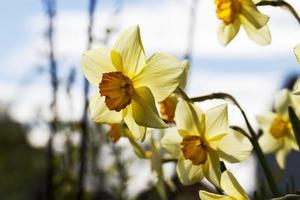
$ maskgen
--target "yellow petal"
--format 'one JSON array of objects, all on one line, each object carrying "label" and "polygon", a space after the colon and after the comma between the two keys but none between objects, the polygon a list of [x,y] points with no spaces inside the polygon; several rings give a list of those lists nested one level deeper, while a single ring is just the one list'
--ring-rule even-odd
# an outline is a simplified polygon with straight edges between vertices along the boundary
[{"label": "yellow petal", "polygon": [[272,122],[276,116],[276,114],[272,112],[266,112],[265,114],[256,116],[256,119],[260,127],[264,132],[268,133],[271,126]]},{"label": "yellow petal", "polygon": [[182,138],[179,134],[177,130],[173,129],[173,130],[166,132],[160,142],[161,142],[162,147],[173,157],[177,159],[178,159],[181,154],[181,146],[180,144],[182,140]]},{"label": "yellow petal", "polygon": [[234,197],[235,199],[242,200],[248,200],[248,197],[246,193],[242,187],[240,185],[233,175],[228,171],[224,171],[221,176],[221,187],[225,192],[226,193],[230,196]]},{"label": "yellow petal", "polygon": [[268,132],[264,132],[262,136],[259,139],[259,143],[262,148],[263,152],[267,154],[270,153],[277,151],[278,149],[282,147],[282,140],[280,139],[276,139]]},{"label": "yellow petal", "polygon": [[229,196],[216,194],[201,190],[199,192],[200,200],[236,200],[236,199],[229,197]]},{"label": "yellow petal", "polygon": [[220,188],[220,181],[221,173],[220,164],[220,160],[218,155],[216,151],[212,150],[209,150],[207,155],[207,159],[204,165],[203,170],[204,175],[211,183]]},{"label": "yellow petal", "polygon": [[198,108],[199,109],[194,109],[197,107],[192,104],[187,102],[187,101],[180,99],[177,105],[175,113],[175,120],[177,127],[177,128],[180,132],[181,133],[185,132],[189,134],[190,135],[199,135],[201,132],[201,127],[200,122],[203,120],[201,116],[202,111]]},{"label": "yellow petal", "polygon": [[189,160],[184,160],[184,158],[182,158],[178,160],[176,168],[177,174],[179,179],[183,185],[190,185],[195,183],[198,182],[203,179],[202,165],[193,165],[191,161]]},{"label": "yellow petal", "polygon": [[214,142],[214,146],[216,147],[218,154],[222,160],[224,160],[233,163],[239,162],[246,159],[251,153],[252,149],[252,146],[250,142],[247,137],[246,137],[242,134],[237,132],[237,131],[230,129],[230,132],[223,137],[222,138],[222,139],[216,142]]},{"label": "yellow petal", "polygon": [[146,131],[146,127],[138,125],[135,121],[132,114],[132,109],[130,104],[126,109],[125,112],[124,120],[133,137],[138,140],[141,141],[143,141],[145,138]]},{"label": "yellow petal", "polygon": [[217,106],[210,109],[206,111],[205,116],[206,123],[205,121],[206,126],[205,135],[206,139],[208,140],[217,136],[218,135],[224,134],[228,133],[229,129],[228,114],[227,108],[227,104],[224,104]]},{"label": "yellow petal", "polygon": [[243,20],[242,23],[244,23],[244,21],[246,21],[253,26],[254,29],[259,29],[266,25],[269,19],[269,17],[259,12],[256,8],[252,1],[243,1],[241,4],[241,14],[245,20]]},{"label": "yellow petal", "polygon": [[104,101],[105,101],[105,98],[100,96],[100,94],[99,93],[95,93],[91,98],[89,103],[89,107],[91,118],[94,122],[101,123],[111,123],[109,124],[117,123],[121,122],[122,118],[122,112],[110,111],[107,107]]},{"label": "yellow petal", "polygon": [[300,62],[300,44],[298,44],[294,49],[294,53],[299,64]]},{"label": "yellow petal", "polygon": [[283,147],[285,148],[281,148],[278,152],[277,150],[276,156],[276,160],[278,164],[281,169],[284,169],[286,161],[286,159],[291,150],[289,147]]},{"label": "yellow petal", "polygon": [[149,88],[145,87],[140,87],[135,89],[135,93],[132,100],[132,110],[134,119],[137,124],[142,126],[154,128],[166,128],[168,127],[159,116],[156,106],[154,98]]},{"label": "yellow petal", "polygon": [[102,73],[107,72],[117,71],[117,68],[113,65],[111,57],[112,57],[112,50],[108,48],[102,47],[100,48],[94,49],[84,52],[81,62],[82,70],[85,76],[90,83],[95,86],[98,86],[101,81],[102,77]]},{"label": "yellow petal", "polygon": [[133,78],[133,83],[136,87],[145,86],[149,88],[155,97],[156,101],[162,101],[165,99],[178,87],[180,79],[181,74],[183,73],[184,67],[175,57],[166,54],[160,53],[156,53],[148,59],[146,65],[139,75]]},{"label": "yellow petal", "polygon": [[245,30],[248,36],[251,40],[257,44],[262,45],[266,45],[270,44],[272,39],[271,36],[268,26],[266,25],[258,29],[254,28],[256,27],[247,20],[244,16],[240,16],[240,19]]},{"label": "yellow petal", "polygon": [[130,78],[139,73],[144,66],[145,66],[145,54],[140,35],[140,30],[138,26],[132,26],[123,31],[120,36],[115,43],[113,47],[115,49],[121,54],[124,71],[126,75],[130,77]]},{"label": "yellow petal", "polygon": [[181,63],[184,68],[184,70],[180,76],[179,80],[180,78],[179,86],[182,90],[183,89],[186,87],[188,74],[189,74],[190,64],[188,60],[183,60]]},{"label": "yellow petal", "polygon": [[278,114],[282,116],[288,116],[288,106],[291,105],[291,95],[289,90],[285,89],[283,89],[276,95],[275,100],[275,109]]},{"label": "yellow petal", "polygon": [[218,29],[218,39],[221,45],[226,46],[236,35],[239,31],[240,27],[240,20],[238,19],[237,18],[234,22],[227,25],[225,23],[221,23]]}]

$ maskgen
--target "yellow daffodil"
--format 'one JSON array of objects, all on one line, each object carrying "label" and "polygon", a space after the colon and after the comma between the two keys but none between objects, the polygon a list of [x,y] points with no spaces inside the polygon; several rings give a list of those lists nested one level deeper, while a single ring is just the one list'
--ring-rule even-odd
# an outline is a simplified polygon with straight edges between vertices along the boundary
[{"label": "yellow daffodil", "polygon": [[286,157],[292,149],[298,150],[297,145],[295,141],[294,135],[288,114],[288,106],[292,104],[291,92],[286,89],[280,91],[276,97],[275,102],[275,112],[268,112],[263,115],[257,116],[257,120],[261,129],[263,130],[263,135],[259,138],[259,142],[265,154],[266,153],[276,153],[276,160],[280,167],[280,168],[284,168],[285,164]]},{"label": "yellow daffodil", "polygon": [[115,43],[112,48],[101,47],[93,50],[86,51],[83,55],[81,63],[84,75],[92,85],[99,87],[99,91],[92,96],[89,106],[92,120],[101,123],[118,123],[124,120],[134,137],[139,140],[143,140],[145,135],[146,127],[159,128],[166,128],[167,126],[160,118],[155,103],[163,100],[171,94],[178,86],[181,75],[184,69],[180,62],[175,57],[162,53],[156,53],[146,60],[143,46],[140,35],[140,30],[138,26],[134,26],[126,29],[120,36]]},{"label": "yellow daffodil", "polygon": [[227,109],[227,105],[221,105],[210,109],[205,113],[201,111],[201,109],[193,104],[180,99],[177,105],[175,115],[175,120],[178,131],[167,132],[161,140],[162,147],[169,152],[172,157],[178,159],[176,170],[179,178],[183,184],[192,184],[199,181],[205,177],[213,184],[219,187],[221,171],[220,170],[220,161],[224,160],[233,163],[241,161],[248,157],[252,149],[251,144],[245,136],[229,128]]},{"label": "yellow daffodil", "polygon": [[[175,112],[176,106],[178,102],[178,96],[175,94],[171,94],[171,95],[167,97],[167,98],[160,102],[159,101],[160,109],[160,113],[162,117],[163,120],[168,123],[172,123],[174,122]],[[188,72],[189,74],[189,61],[187,60],[182,61],[182,63],[184,70],[180,77],[180,81],[179,86],[182,90],[186,87]]]},{"label": "yellow daffodil", "polygon": [[221,176],[221,188],[225,193],[225,195],[214,194],[212,193],[201,190],[199,193],[200,199],[203,200],[248,200],[249,198],[245,191],[244,190],[240,185],[233,175],[228,171],[224,171]]},{"label": "yellow daffodil", "polygon": [[267,24],[269,17],[265,15],[260,13],[257,9],[255,4],[250,0],[215,0],[217,17],[223,21],[219,27],[218,32],[218,38],[221,44],[225,46],[234,38],[239,31],[242,24],[249,38],[256,43],[261,45],[265,45],[271,43],[271,36]]},{"label": "yellow daffodil", "polygon": [[296,57],[298,63],[300,63],[300,44],[298,44],[294,49],[294,53]]}]

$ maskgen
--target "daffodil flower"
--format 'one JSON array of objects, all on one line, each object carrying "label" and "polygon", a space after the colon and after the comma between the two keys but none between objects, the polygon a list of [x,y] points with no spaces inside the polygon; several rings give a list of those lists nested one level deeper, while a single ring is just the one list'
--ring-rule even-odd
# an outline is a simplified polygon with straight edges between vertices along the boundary
[{"label": "daffodil flower", "polygon": [[[178,102],[178,96],[174,93],[173,93],[165,99],[163,101],[159,102],[160,109],[160,113],[162,117],[163,120],[168,123],[172,123],[174,122],[175,112],[176,106]],[[187,78],[189,71],[189,62],[188,60],[184,60],[181,62],[184,69],[184,70],[180,77],[180,82],[178,87],[183,90],[186,86],[187,82]]]},{"label": "daffodil flower", "polygon": [[221,188],[225,193],[225,195],[221,195],[208,192],[201,190],[200,189],[199,195],[201,200],[249,200],[249,198],[247,194],[232,174],[232,173],[228,171],[224,171],[221,176]]},{"label": "daffodil flower", "polygon": [[217,17],[223,21],[219,27],[218,32],[218,38],[220,43],[225,46],[234,38],[239,31],[242,24],[249,38],[256,43],[261,45],[265,45],[271,43],[271,36],[267,24],[269,17],[265,15],[260,13],[257,9],[255,4],[250,0],[215,0]]},{"label": "daffodil flower", "polygon": [[268,112],[263,115],[257,116],[257,120],[261,129],[263,130],[263,134],[258,141],[262,148],[263,152],[267,154],[270,153],[276,153],[276,160],[279,166],[279,167],[283,169],[285,165],[286,157],[292,149],[298,150],[298,148],[295,140],[294,135],[288,114],[288,106],[292,104],[291,92],[286,89],[280,91],[276,97],[275,102],[275,112]]},{"label": "daffodil flower", "polygon": [[243,160],[248,157],[252,149],[251,144],[245,136],[229,128],[227,108],[226,104],[215,107],[210,109],[205,113],[198,107],[191,103],[180,99],[177,105],[175,116],[175,121],[177,126],[177,130],[165,134],[161,141],[162,147],[169,152],[172,157],[178,159],[176,170],[179,178],[184,185],[191,184],[199,181],[205,177],[212,183],[218,187],[220,186],[220,177],[221,173],[220,168],[220,161],[227,161],[233,163]]},{"label": "daffodil flower", "polygon": [[298,44],[294,49],[294,53],[296,57],[298,63],[300,63],[300,44]]},{"label": "daffodil flower", "polygon": [[178,86],[180,77],[184,69],[180,62],[175,57],[162,53],[156,53],[145,61],[145,54],[140,35],[140,30],[138,26],[134,26],[128,28],[122,33],[113,46],[113,48],[102,47],[84,52],[81,63],[83,72],[85,76],[92,85],[99,87],[99,91],[92,96],[89,105],[92,120],[101,123],[118,123],[124,120],[134,137],[139,140],[143,140],[145,135],[146,127],[159,128],[166,128],[167,126],[160,118],[155,103],[163,100],[171,94]]}]

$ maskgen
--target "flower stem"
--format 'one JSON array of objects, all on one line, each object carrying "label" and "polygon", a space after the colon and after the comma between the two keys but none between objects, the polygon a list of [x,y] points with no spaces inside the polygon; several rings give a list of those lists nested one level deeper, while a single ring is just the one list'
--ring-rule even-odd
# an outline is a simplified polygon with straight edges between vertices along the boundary
[{"label": "flower stem", "polygon": [[300,25],[300,18],[298,14],[294,8],[288,3],[286,1],[280,0],[275,0],[277,1],[271,0],[263,0],[265,1],[261,1],[255,5],[260,6],[270,6],[286,8],[295,18],[298,22]]},{"label": "flower stem", "polygon": [[266,159],[260,146],[258,142],[258,137],[254,130],[253,129],[244,111],[234,97],[229,94],[225,93],[211,93],[213,94],[192,98],[190,99],[194,102],[199,102],[211,99],[229,99],[234,104],[238,107],[242,114],[248,129],[250,133],[251,137],[248,137],[248,138],[252,144],[255,152],[264,172],[269,185],[272,193],[273,197],[278,196],[279,193],[273,176],[272,175],[271,170]]}]

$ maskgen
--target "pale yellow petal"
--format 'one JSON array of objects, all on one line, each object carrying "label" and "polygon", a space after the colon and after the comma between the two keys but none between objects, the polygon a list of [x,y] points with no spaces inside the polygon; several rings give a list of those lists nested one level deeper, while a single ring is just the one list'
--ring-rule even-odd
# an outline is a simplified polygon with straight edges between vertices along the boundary
[{"label": "pale yellow petal", "polygon": [[91,98],[89,104],[89,109],[91,117],[91,118],[94,122],[101,123],[109,123],[114,124],[112,123],[117,123],[121,122],[122,118],[122,112],[110,111],[107,107],[104,101],[105,101],[105,98],[100,96],[100,94],[99,93],[95,93]]},{"label": "pale yellow petal", "polygon": [[[240,11],[242,16],[254,27],[252,28],[259,29],[266,25],[269,19],[269,17],[259,12],[256,7],[253,3],[252,1],[242,1],[241,11]],[[244,20],[241,22],[244,23]]]},{"label": "pale yellow petal", "polygon": [[210,182],[219,188],[220,188],[221,168],[220,170],[220,160],[218,155],[216,151],[212,150],[209,150],[207,154],[207,159],[204,165],[203,169],[203,173],[204,175],[209,181]]},{"label": "pale yellow petal", "polygon": [[85,76],[90,83],[95,86],[98,86],[101,81],[102,77],[102,73],[108,72],[117,71],[117,68],[113,65],[112,60],[112,50],[108,48],[103,47],[90,50],[84,52],[81,60],[81,64],[82,70]]},{"label": "pale yellow petal", "polygon": [[160,142],[163,148],[173,157],[177,159],[178,159],[181,154],[182,154],[181,150],[181,146],[180,143],[182,142],[182,138],[179,134],[177,130],[173,129],[174,130],[167,131],[164,135]]},{"label": "pale yellow petal", "polygon": [[283,89],[276,95],[275,100],[275,109],[278,114],[282,116],[288,117],[288,106],[290,106],[292,102],[291,101],[291,94],[289,90],[285,89]]},{"label": "pale yellow petal", "polygon": [[288,148],[283,148],[278,151],[277,150],[276,156],[276,160],[278,164],[281,169],[284,169],[286,163],[286,159],[288,155],[289,154],[291,149],[287,147]]},{"label": "pale yellow petal", "polygon": [[229,196],[225,195],[221,195],[212,193],[202,190],[200,190],[199,193],[200,200],[235,200],[237,199],[232,198]]},{"label": "pale yellow petal", "polygon": [[205,124],[206,124],[205,128],[206,128],[205,132],[205,136],[207,140],[208,140],[217,136],[218,135],[224,134],[228,133],[229,129],[228,114],[227,108],[227,104],[221,104],[221,105],[211,108],[205,112]]},{"label": "pale yellow petal", "polygon": [[259,125],[260,129],[261,129],[265,132],[268,133],[271,126],[272,122],[276,116],[276,114],[272,112],[268,112],[270,111],[266,112],[265,114],[256,116],[256,119]]},{"label": "pale yellow petal", "polygon": [[264,132],[262,136],[259,139],[259,143],[264,153],[268,154],[276,151],[280,148],[282,147],[282,139],[277,139],[272,136],[269,132]]},{"label": "pale yellow petal", "polygon": [[235,199],[242,200],[248,200],[248,198],[247,194],[244,190],[240,185],[233,175],[228,171],[224,171],[221,176],[221,187],[224,191],[224,192],[230,196],[234,197]]},{"label": "pale yellow petal", "polygon": [[294,53],[299,64],[300,62],[300,44],[298,44],[294,49]]},{"label": "pale yellow petal", "polygon": [[115,43],[113,47],[115,49],[121,54],[123,66],[125,74],[131,78],[132,77],[139,73],[145,65],[145,56],[144,49],[142,43],[140,34],[140,30],[138,26],[132,26],[123,31],[120,36]]},{"label": "pale yellow petal", "polygon": [[137,76],[133,78],[133,83],[136,87],[145,86],[149,88],[155,97],[156,101],[162,101],[168,97],[178,86],[180,81],[180,77],[183,72],[184,67],[175,57],[162,53],[156,53],[148,59],[146,65],[143,69]]},{"label": "pale yellow petal", "polygon": [[241,15],[240,18],[240,19],[248,37],[254,42],[259,45],[267,45],[271,43],[272,39],[268,26],[266,25],[262,27],[257,29],[254,25],[249,22],[248,19]]},{"label": "pale yellow petal", "polygon": [[135,93],[132,100],[132,106],[133,116],[135,120],[135,121],[138,125],[147,127],[156,128],[166,128],[168,127],[159,116],[156,106],[154,98],[149,88],[145,87],[140,87],[135,89]]},{"label": "pale yellow petal", "polygon": [[189,60],[183,60],[181,63],[184,68],[184,70],[182,74],[180,75],[180,79],[179,86],[181,89],[185,89],[187,82],[188,75],[189,73],[190,65]]},{"label": "pale yellow petal", "polygon": [[179,179],[183,185],[190,185],[195,183],[198,182],[203,179],[202,165],[193,165],[191,161],[189,160],[184,160],[184,158],[182,158],[178,160],[176,168],[177,174]]},{"label": "pale yellow petal", "polygon": [[135,121],[132,114],[132,110],[131,105],[126,108],[125,113],[124,120],[133,137],[138,140],[141,141],[143,141],[145,138],[146,131],[146,127],[138,125]]},{"label": "pale yellow petal", "polygon": [[246,159],[251,153],[253,148],[248,138],[242,134],[234,130],[230,129],[230,132],[223,137],[218,141],[214,142],[214,146],[216,147],[218,154],[222,160],[232,163],[240,162],[241,161]]},{"label": "pale yellow petal", "polygon": [[227,25],[225,23],[221,23],[218,29],[218,39],[221,45],[225,46],[232,41],[232,39],[236,36],[240,29],[240,20],[238,19],[237,18],[234,22]]},{"label": "pale yellow petal", "polygon": [[[177,128],[180,132],[181,134],[181,130],[185,131],[186,132],[190,135],[199,135],[201,130],[201,126],[200,123],[201,119],[199,119],[199,116],[197,112],[194,107],[195,107],[193,104],[181,99],[180,99],[177,105],[175,113],[175,120]],[[200,109],[198,109],[199,111],[200,113]]]}]

